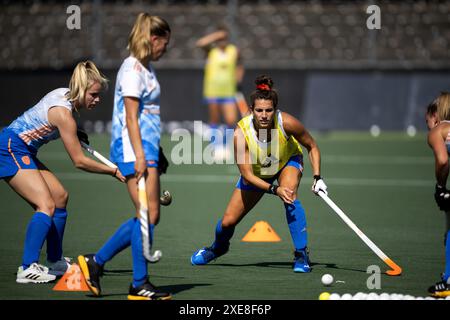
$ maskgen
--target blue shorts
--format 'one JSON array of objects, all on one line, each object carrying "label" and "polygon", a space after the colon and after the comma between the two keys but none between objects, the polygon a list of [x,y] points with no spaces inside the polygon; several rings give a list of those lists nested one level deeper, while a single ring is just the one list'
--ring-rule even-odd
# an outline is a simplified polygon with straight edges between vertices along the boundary
[{"label": "blue shorts", "polygon": [[[119,169],[123,176],[127,177],[128,176],[136,174],[134,168],[135,162],[118,162],[120,163],[116,163],[119,168]],[[147,168],[158,168],[158,162],[153,160],[147,160]]]},{"label": "blue shorts", "polygon": [[230,103],[234,103],[236,102],[236,98],[233,96],[231,97],[219,97],[209,98],[205,97],[204,100],[205,104],[213,103],[220,104]]},{"label": "blue shorts", "polygon": [[[300,170],[301,171],[303,171],[303,159],[302,155],[295,155],[290,158],[283,168],[280,169],[275,176],[272,177],[267,179],[261,179],[271,184],[279,177],[279,176],[281,172],[285,167],[290,166],[294,167]],[[237,189],[249,191],[264,191],[244,181],[243,177],[241,175],[236,185]]]},{"label": "blue shorts", "polygon": [[39,161],[36,157],[36,152],[32,150],[13,132],[7,129],[3,129],[0,133],[0,179],[13,176],[16,174],[19,169],[38,169],[38,165]]}]

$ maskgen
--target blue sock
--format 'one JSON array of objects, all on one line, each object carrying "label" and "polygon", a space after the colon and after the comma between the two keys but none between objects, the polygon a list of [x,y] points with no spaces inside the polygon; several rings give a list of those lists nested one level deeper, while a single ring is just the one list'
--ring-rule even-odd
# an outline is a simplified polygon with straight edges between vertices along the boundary
[{"label": "blue sock", "polygon": [[215,233],[215,240],[212,246],[213,250],[214,250],[220,253],[228,250],[230,243],[229,241],[232,237],[234,233],[235,227],[226,228],[222,228],[222,219],[220,219],[217,224],[216,226]]},{"label": "blue sock", "polygon": [[448,280],[450,276],[450,231],[447,231],[446,238],[445,250],[446,262],[445,272],[443,278],[444,281],[448,281]]},{"label": "blue sock", "polygon": [[22,261],[22,265],[24,269],[28,268],[32,263],[39,261],[40,252],[49,231],[52,223],[52,218],[44,213],[40,212],[36,212],[33,216],[27,228],[24,248],[24,252]]},{"label": "blue sock", "polygon": [[141,285],[146,282],[147,276],[147,262],[143,254],[142,236],[140,228],[140,222],[137,218],[134,224],[131,239],[132,256],[133,264],[133,283],[132,283],[135,288]]},{"label": "blue sock", "polygon": [[299,200],[297,199],[291,204],[284,204],[286,211],[285,210],[288,225],[295,249],[297,251],[304,249],[307,245],[307,240],[306,219],[305,212]]},{"label": "blue sock", "polygon": [[47,235],[47,260],[51,262],[56,262],[62,258],[63,250],[63,239],[66,222],[68,214],[65,208],[56,208],[52,219],[52,223],[49,231]]},{"label": "blue sock", "polygon": [[121,225],[118,229],[114,234],[102,247],[96,254],[94,258],[98,264],[103,265],[121,251],[130,246],[131,242],[134,225],[137,220],[136,218],[131,218]]}]

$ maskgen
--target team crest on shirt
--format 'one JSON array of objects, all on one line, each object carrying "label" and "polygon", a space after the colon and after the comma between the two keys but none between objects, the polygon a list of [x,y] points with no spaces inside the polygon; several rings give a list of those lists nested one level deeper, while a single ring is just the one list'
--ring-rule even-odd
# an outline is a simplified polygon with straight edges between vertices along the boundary
[{"label": "team crest on shirt", "polygon": [[21,159],[24,164],[26,165],[30,165],[31,161],[29,157],[27,156],[23,156]]}]

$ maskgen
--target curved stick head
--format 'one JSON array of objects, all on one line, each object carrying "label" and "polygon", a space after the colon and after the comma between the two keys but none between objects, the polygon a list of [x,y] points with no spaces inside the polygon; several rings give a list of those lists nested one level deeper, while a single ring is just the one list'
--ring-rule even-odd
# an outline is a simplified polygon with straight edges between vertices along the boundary
[{"label": "curved stick head", "polygon": [[385,262],[391,269],[386,271],[386,274],[390,276],[397,276],[401,275],[403,269],[390,259],[386,259]]},{"label": "curved stick head", "polygon": [[150,254],[149,258],[146,260],[149,261],[151,263],[156,263],[160,261],[162,256],[162,254],[161,250],[154,250],[156,251],[152,254]]},{"label": "curved stick head", "polygon": [[170,205],[172,201],[172,197],[169,191],[165,190],[164,189],[162,196],[160,198],[160,204],[164,206],[166,206]]}]

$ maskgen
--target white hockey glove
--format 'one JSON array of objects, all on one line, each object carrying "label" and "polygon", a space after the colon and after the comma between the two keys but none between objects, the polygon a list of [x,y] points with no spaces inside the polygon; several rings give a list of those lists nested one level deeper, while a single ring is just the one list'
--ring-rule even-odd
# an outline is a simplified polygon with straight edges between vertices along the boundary
[{"label": "white hockey glove", "polygon": [[315,175],[314,177],[314,181],[312,187],[312,191],[317,195],[319,191],[323,191],[328,196],[327,187],[322,178],[320,175]]}]

